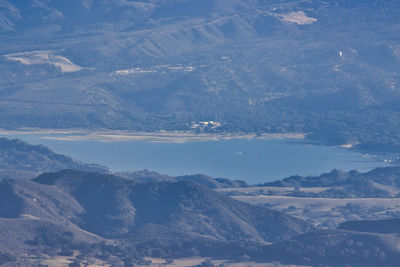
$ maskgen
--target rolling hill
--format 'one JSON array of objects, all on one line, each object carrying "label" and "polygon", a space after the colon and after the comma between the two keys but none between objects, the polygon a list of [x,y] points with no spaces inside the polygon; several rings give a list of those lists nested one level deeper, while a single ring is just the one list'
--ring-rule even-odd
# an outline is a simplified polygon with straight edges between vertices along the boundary
[{"label": "rolling hill", "polygon": [[[370,150],[398,150],[399,140],[399,64],[400,55],[398,1],[318,1],[275,0],[271,1],[182,0],[154,1],[101,0],[45,1],[40,0],[15,1],[1,0],[0,23],[0,127],[10,129],[25,127],[53,128],[120,129],[147,131],[170,130],[187,130],[211,132],[301,132],[329,144],[351,143]],[[210,121],[218,124],[198,124]]]},{"label": "rolling hill", "polygon": [[400,167],[394,166],[390,167],[377,168],[365,173],[361,173],[355,170],[347,172],[338,170],[334,170],[329,173],[322,174],[318,176],[311,176],[305,177],[297,176],[293,176],[280,180],[263,184],[260,186],[273,187],[315,188],[325,188],[325,190],[321,190],[318,192],[292,192],[287,195],[289,196],[335,198],[388,198],[399,197],[400,181]]},{"label": "rolling hill", "polygon": [[[69,170],[44,174],[34,179],[35,185],[46,188],[56,188],[66,193],[76,201],[79,205],[84,211],[80,213],[70,212],[75,214],[73,219],[79,226],[88,231],[104,237],[117,237],[150,224],[154,224],[169,227],[177,231],[196,234],[223,241],[240,240],[253,240],[263,242],[269,242],[290,237],[297,234],[312,229],[308,224],[296,219],[266,208],[257,207],[237,201],[200,185],[186,181],[136,184],[131,181],[114,176]],[[54,201],[46,200],[50,204]]]},{"label": "rolling hill", "polygon": [[[133,259],[139,262],[142,256],[165,255],[171,257],[193,256],[200,253],[205,256],[215,253],[214,248],[222,252],[221,256],[232,257],[229,247],[235,248],[239,244],[265,245],[278,240],[284,240],[315,229],[301,220],[267,208],[254,206],[233,199],[201,185],[186,181],[150,183],[137,183],[131,180],[112,175],[74,170],[64,170],[59,172],[43,174],[32,180],[25,179],[7,180],[0,182],[0,232],[4,238],[0,248],[0,253],[16,257],[15,266],[36,260],[42,260],[48,257],[71,255],[76,251],[88,258],[102,259],[112,263],[115,255],[124,262]],[[176,246],[174,252],[169,251]]]},{"label": "rolling hill", "polygon": [[[396,265],[399,259],[399,248],[400,240],[398,236],[392,235],[386,235],[338,230],[322,230],[305,234],[289,240],[272,245],[267,249],[271,259],[279,259],[282,263],[291,264],[300,264],[316,266],[355,266],[359,267],[364,266],[392,266]],[[266,255],[259,254],[260,258]]]},{"label": "rolling hill", "polygon": [[[339,227],[340,229],[318,230],[301,220],[267,208],[255,206],[238,201],[198,184],[186,181],[138,183],[131,180],[108,174],[94,173],[72,170],[64,170],[59,172],[43,174],[32,180],[25,179],[4,181],[0,183],[0,232],[5,240],[0,247],[0,256],[6,260],[12,260],[10,267],[31,262],[34,258],[37,262],[46,258],[66,256],[78,261],[84,259],[100,259],[106,262],[114,262],[119,258],[119,264],[140,263],[143,256],[174,258],[198,256],[243,262],[249,260],[287,264],[342,266],[392,266],[400,259],[399,237],[391,232],[384,234],[364,229],[363,225],[372,225],[368,222],[347,223]],[[374,227],[384,227],[385,223],[377,221]],[[77,258],[76,253],[82,256]]]}]

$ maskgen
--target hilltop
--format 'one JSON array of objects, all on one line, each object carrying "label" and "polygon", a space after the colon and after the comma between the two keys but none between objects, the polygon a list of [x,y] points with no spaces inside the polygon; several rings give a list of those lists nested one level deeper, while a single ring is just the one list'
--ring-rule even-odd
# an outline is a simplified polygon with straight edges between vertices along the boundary
[{"label": "hilltop", "polygon": [[[86,172],[75,170],[64,170],[57,172],[43,174],[32,180],[23,179],[2,181],[0,185],[0,232],[5,240],[0,247],[0,260],[12,266],[65,257],[78,262],[94,262],[99,261],[120,266],[135,264],[147,265],[145,257],[158,257],[164,259],[190,257],[208,257],[225,261],[239,261],[279,262],[285,264],[295,264],[312,265],[325,264],[339,266],[347,264],[351,266],[391,266],[400,259],[398,228],[393,228],[398,224],[398,220],[386,221],[351,222],[341,225],[338,229],[318,230],[302,220],[268,208],[247,204],[224,195],[214,190],[189,181],[161,182],[139,182],[109,174]],[[382,232],[380,228],[389,225],[395,230]]]},{"label": "hilltop", "polygon": [[399,78],[396,74],[399,70],[399,1],[318,1],[275,0],[271,1],[207,0],[135,1],[71,0],[68,4],[57,1],[15,1],[1,0],[0,25],[0,92],[1,97],[0,127],[10,129],[25,127],[51,128],[120,129],[141,131],[180,130],[197,132],[274,133],[302,133],[328,144],[360,144],[360,148],[370,150],[399,151]]},{"label": "hilltop", "polygon": [[[119,247],[119,251],[128,251],[133,249],[140,255],[152,255],[160,251],[168,255],[168,246],[184,246],[172,254],[179,257],[192,256],[194,252],[210,255],[209,246],[223,250],[235,244],[244,244],[263,245],[279,240],[284,240],[314,228],[301,220],[267,208],[254,206],[238,201],[195,183],[185,181],[152,183],[142,183],[138,184],[133,181],[109,174],[93,173],[74,170],[65,170],[54,173],[45,173],[31,181],[26,179],[2,181],[0,185],[0,230],[9,241],[5,241],[6,247],[0,247],[0,252],[16,256],[26,253],[31,253],[37,256],[43,254],[54,256],[61,247],[65,253],[72,250],[78,250],[89,255],[99,250],[108,251],[107,244]],[[221,256],[231,257],[230,254],[221,252]],[[149,251],[145,250],[148,246],[153,248]],[[13,228],[7,225],[12,222]]]}]

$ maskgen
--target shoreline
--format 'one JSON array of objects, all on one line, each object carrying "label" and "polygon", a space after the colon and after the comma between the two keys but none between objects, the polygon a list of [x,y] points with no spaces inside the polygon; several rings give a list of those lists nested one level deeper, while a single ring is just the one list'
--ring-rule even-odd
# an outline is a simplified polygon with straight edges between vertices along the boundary
[{"label": "shoreline", "polygon": [[304,140],[307,134],[302,133],[287,133],[283,134],[273,133],[266,133],[258,135],[251,133],[196,133],[192,131],[167,131],[147,132],[120,130],[111,130],[99,129],[91,131],[83,129],[51,129],[25,128],[24,129],[10,130],[0,129],[0,135],[9,135],[13,136],[24,135],[44,135],[40,138],[49,140],[70,141],[90,141],[113,142],[143,141],[165,143],[181,143],[207,141],[216,141],[238,139],[259,139],[264,140],[271,139],[281,139]]}]

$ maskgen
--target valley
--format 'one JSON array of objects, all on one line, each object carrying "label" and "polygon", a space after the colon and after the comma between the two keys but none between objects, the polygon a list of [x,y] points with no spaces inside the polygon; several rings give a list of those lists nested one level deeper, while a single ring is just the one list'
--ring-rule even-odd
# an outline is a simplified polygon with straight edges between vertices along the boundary
[{"label": "valley", "polygon": [[329,267],[398,267],[400,260],[400,13],[400,2],[396,0],[111,0],[0,0],[0,267],[77,267],[88,266],[131,267],[135,266],[240,267],[304,266]]},{"label": "valley", "polygon": [[2,138],[0,152],[4,158],[12,159],[13,155],[30,159],[34,165],[27,166],[17,160],[3,161],[2,172],[6,175],[0,183],[0,234],[6,242],[0,242],[0,262],[9,266],[39,266],[43,264],[50,266],[64,266],[77,263],[92,266],[157,266],[161,264],[168,266],[242,266],[313,266],[327,262],[345,262],[353,266],[392,266],[400,257],[398,231],[400,180],[400,167],[384,167],[365,172],[351,171],[347,172],[335,170],[318,176],[292,176],[284,179],[252,185],[245,182],[199,175],[169,176],[146,170],[141,171],[113,173],[104,166],[77,162],[70,158],[56,153],[43,146],[34,146],[21,141]]},{"label": "valley", "polygon": [[[0,38],[0,127],[7,130],[16,130],[28,127],[94,131],[100,129],[146,132],[172,131],[191,131],[193,123],[215,121],[219,123],[219,127],[203,127],[195,130],[201,133],[222,134],[280,134],[305,133],[308,139],[331,145],[351,144],[369,152],[399,152],[398,87],[398,71],[399,49],[397,12],[400,7],[396,1],[366,3],[362,1],[350,2],[291,1],[250,2],[213,0],[198,4],[194,0],[176,1],[125,1],[109,2],[101,0],[95,5],[79,0],[70,1],[70,6],[50,1],[37,6],[27,3],[14,3],[2,0],[5,11],[1,13]],[[200,12],[192,11],[193,4],[199,6]]]}]

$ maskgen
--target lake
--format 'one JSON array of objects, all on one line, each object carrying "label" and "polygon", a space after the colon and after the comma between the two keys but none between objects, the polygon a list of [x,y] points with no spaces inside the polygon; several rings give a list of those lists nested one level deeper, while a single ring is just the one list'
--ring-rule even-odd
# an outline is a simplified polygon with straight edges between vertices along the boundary
[{"label": "lake", "polygon": [[240,179],[252,184],[270,181],[294,175],[315,175],[330,171],[333,169],[367,171],[377,167],[387,166],[391,163],[384,162],[384,157],[364,154],[345,148],[315,145],[296,140],[268,139],[237,139],[214,141],[200,141],[181,143],[160,143],[144,141],[107,142],[92,140],[67,141],[61,140],[43,139],[43,135],[37,134],[27,134],[25,135],[2,135],[9,138],[17,137],[32,144],[44,144],[56,152],[67,155],[86,163],[96,163],[105,165],[114,171],[122,171],[147,169],[170,175],[180,175],[201,173],[216,177],[224,177],[232,179]]}]

